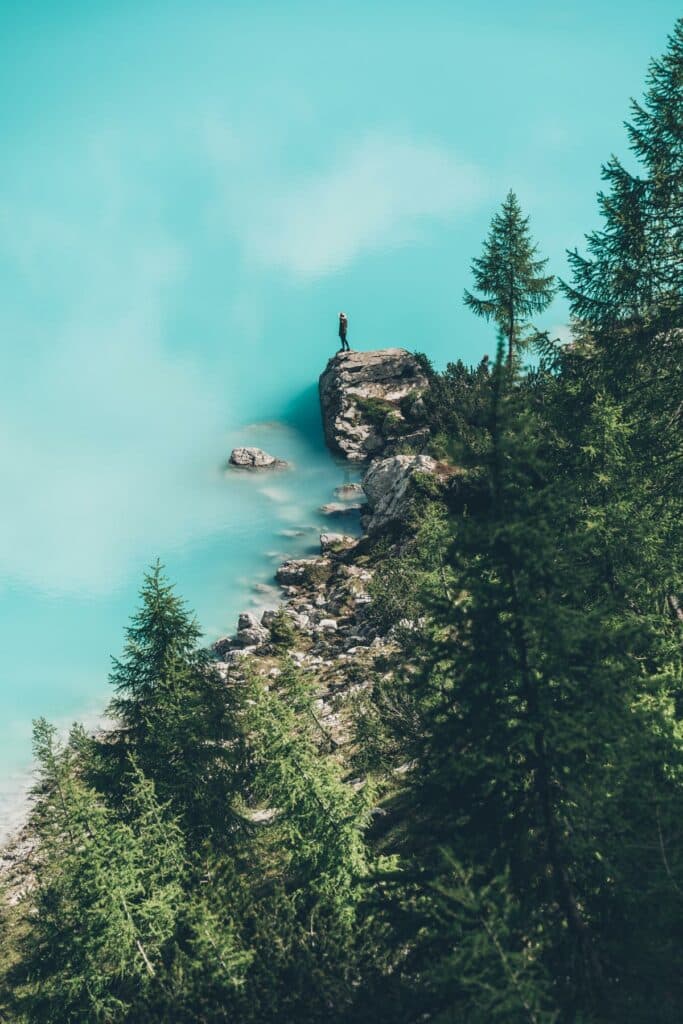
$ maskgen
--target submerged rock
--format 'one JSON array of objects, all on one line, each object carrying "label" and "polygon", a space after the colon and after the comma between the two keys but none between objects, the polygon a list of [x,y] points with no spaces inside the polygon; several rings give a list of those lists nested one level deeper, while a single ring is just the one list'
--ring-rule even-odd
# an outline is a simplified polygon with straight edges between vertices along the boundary
[{"label": "submerged rock", "polygon": [[352,500],[363,495],[362,485],[359,483],[348,483],[336,487],[334,491],[335,496],[345,501]]},{"label": "submerged rock", "polygon": [[252,447],[237,447],[232,450],[229,460],[229,464],[237,468],[252,469],[280,469],[285,468],[289,465],[286,461],[271,455],[260,448]]},{"label": "submerged rock", "polygon": [[363,461],[382,452],[390,438],[394,441],[407,427],[398,403],[412,395],[417,399],[427,386],[427,380],[416,358],[405,349],[391,348],[364,352],[353,351],[337,353],[328,363],[319,380],[319,390],[324,432],[328,446],[335,452],[353,461]]},{"label": "submerged rock", "polygon": [[330,561],[325,558],[303,558],[301,559],[289,559],[279,566],[275,575],[276,580],[281,584],[288,586],[295,586],[310,583],[324,582],[330,570]]},{"label": "submerged rock", "polygon": [[346,516],[358,511],[364,506],[359,502],[350,503],[332,502],[322,505],[319,511],[327,516]]}]

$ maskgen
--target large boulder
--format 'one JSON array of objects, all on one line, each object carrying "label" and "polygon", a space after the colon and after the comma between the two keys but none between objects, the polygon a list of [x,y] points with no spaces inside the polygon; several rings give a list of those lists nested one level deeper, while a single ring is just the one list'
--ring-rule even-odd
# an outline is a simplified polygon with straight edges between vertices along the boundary
[{"label": "large boulder", "polygon": [[320,378],[319,390],[325,440],[332,451],[354,461],[360,462],[380,454],[389,442],[412,430],[412,426],[405,422],[400,406],[404,399],[414,394],[416,401],[427,386],[427,380],[416,358],[405,349],[392,348],[365,352],[354,351],[337,353],[328,363]]},{"label": "large boulder", "polygon": [[373,534],[384,528],[389,523],[405,519],[408,513],[416,479],[419,474],[437,475],[438,471],[438,463],[433,458],[423,455],[398,455],[373,462],[363,478],[363,488],[367,498],[370,513],[364,524],[369,534]]},{"label": "large boulder", "polygon": [[257,447],[238,447],[232,450],[229,460],[230,465],[238,468],[247,469],[275,469],[284,468],[288,465],[286,461],[275,457]]},{"label": "large boulder", "polygon": [[259,621],[257,617],[251,612],[244,612],[239,615],[236,642],[242,648],[249,646],[258,646],[268,641],[269,637],[269,632]]},{"label": "large boulder", "polygon": [[284,586],[294,586],[294,587],[324,583],[330,572],[330,559],[319,557],[315,558],[288,559],[278,567],[275,576],[277,582]]}]

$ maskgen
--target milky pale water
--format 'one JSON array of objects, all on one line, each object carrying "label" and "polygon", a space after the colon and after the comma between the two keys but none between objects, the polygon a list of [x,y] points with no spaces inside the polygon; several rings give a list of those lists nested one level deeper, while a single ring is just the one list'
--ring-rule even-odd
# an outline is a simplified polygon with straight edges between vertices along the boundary
[{"label": "milky pale water", "polygon": [[[340,528],[318,508],[332,498],[335,486],[358,479],[358,472],[331,459],[323,445],[312,394],[308,420],[302,424],[282,421],[247,424],[230,432],[227,443],[256,445],[287,459],[292,464],[288,470],[256,472],[225,469],[217,458],[218,450],[197,451],[197,528],[184,530],[175,543],[159,545],[150,540],[149,558],[161,556],[168,573],[199,618],[208,642],[233,629],[239,611],[277,607],[282,595],[273,578],[274,569],[286,556],[318,554],[320,530]],[[33,717],[44,715],[65,728],[73,719],[95,724],[109,697],[107,678],[109,654],[120,652],[126,620],[136,603],[136,591],[146,562],[141,557],[114,589],[91,593],[40,590],[9,584],[0,597],[0,641],[3,653],[0,717],[3,726],[0,753],[0,834],[6,834],[19,818],[30,765],[30,724]],[[342,527],[354,532],[358,525],[352,516]],[[164,513],[173,518],[173,503]]]}]

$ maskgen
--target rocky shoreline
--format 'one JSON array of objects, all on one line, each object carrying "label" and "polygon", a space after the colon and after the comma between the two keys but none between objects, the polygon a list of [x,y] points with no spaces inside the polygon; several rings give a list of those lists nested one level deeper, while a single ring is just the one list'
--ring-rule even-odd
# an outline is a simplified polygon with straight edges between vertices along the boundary
[{"label": "rocky shoreline", "polygon": [[[372,549],[375,540],[405,520],[409,514],[414,480],[424,474],[440,476],[437,461],[413,450],[427,438],[409,411],[420,402],[428,383],[417,360],[404,349],[389,349],[364,352],[336,353],[322,373],[319,388],[322,421],[326,441],[332,453],[364,469],[362,484],[340,485],[335,491],[336,500],[321,510],[343,523],[346,513],[361,511],[361,537],[330,531],[321,532],[319,556],[284,560],[274,575],[283,596],[279,607],[265,610],[260,618],[247,611],[239,616],[236,632],[217,641],[212,647],[220,673],[227,679],[247,668],[273,681],[280,673],[278,663],[284,653],[315,680],[319,712],[333,736],[341,729],[336,697],[349,690],[352,679],[366,679],[396,646],[390,634],[385,636],[371,613]],[[397,451],[402,445],[413,451]]]},{"label": "rocky shoreline", "polygon": [[[338,699],[356,686],[364,686],[398,647],[390,634],[384,634],[371,613],[372,549],[377,538],[400,525],[410,511],[413,481],[421,474],[440,475],[440,467],[432,458],[414,452],[424,437],[409,410],[418,402],[428,384],[415,357],[401,349],[338,353],[330,359],[320,378],[320,403],[324,435],[332,453],[365,470],[361,484],[340,483],[324,511],[339,528],[321,532],[319,556],[286,559],[274,573],[282,597],[278,607],[266,609],[260,616],[246,610],[239,616],[235,633],[221,638],[211,646],[219,673],[233,680],[248,667],[268,683],[279,676],[281,659],[285,654],[314,681],[319,714],[334,743],[344,731]],[[26,829],[21,827],[0,851],[0,880],[6,885],[10,904],[20,897],[30,874],[31,842]],[[240,464],[252,470],[281,468],[281,460],[254,458],[250,449]],[[359,514],[363,532],[359,538],[343,532],[345,517]],[[404,443],[412,453],[397,451]]]}]

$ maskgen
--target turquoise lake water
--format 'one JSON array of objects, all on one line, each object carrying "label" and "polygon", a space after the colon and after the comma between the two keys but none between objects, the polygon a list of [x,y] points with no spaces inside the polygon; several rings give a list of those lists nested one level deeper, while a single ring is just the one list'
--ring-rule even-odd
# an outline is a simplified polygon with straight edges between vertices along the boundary
[{"label": "turquoise lake water", "polygon": [[[0,833],[6,833],[19,818],[30,762],[30,722],[34,716],[45,715],[65,728],[73,719],[96,723],[106,702],[109,655],[120,649],[124,625],[136,600],[136,590],[149,553],[160,555],[179,591],[197,613],[208,641],[234,629],[238,612],[279,606],[280,593],[273,580],[274,569],[285,556],[319,553],[319,534],[322,528],[337,528],[318,508],[333,497],[333,489],[341,483],[358,479],[357,472],[332,460],[323,447],[312,393],[300,407],[300,420],[245,424],[216,437],[213,444],[196,452],[196,463],[175,481],[183,493],[179,506],[174,507],[174,494],[155,513],[164,516],[163,541],[148,540],[148,552],[131,551],[124,576],[88,580],[80,568],[77,587],[66,589],[55,575],[46,591],[8,583],[0,599],[0,644],[8,659],[0,689],[0,719],[3,723],[3,744],[0,753]],[[222,465],[231,445],[241,443],[259,445],[289,460],[290,470],[256,473],[225,469]],[[119,507],[122,531],[138,515],[134,494],[127,508]],[[345,528],[356,528],[350,519]]]},{"label": "turquoise lake water", "polygon": [[[42,714],[65,726],[76,717],[93,723],[107,702],[109,656],[118,652],[145,567],[159,556],[211,639],[234,628],[237,612],[275,597],[252,589],[268,583],[281,556],[315,550],[322,520],[316,511],[349,471],[335,464],[323,448],[314,386],[336,343],[337,312],[347,311],[354,348],[400,346],[429,353],[439,367],[458,356],[471,363],[496,347],[490,328],[463,308],[462,294],[494,211],[510,187],[516,190],[551,272],[567,275],[565,249],[582,245],[583,233],[595,226],[600,163],[612,152],[623,153],[628,96],[640,94],[648,58],[661,50],[679,12],[672,0],[622,4],[616,29],[612,1],[582,0],[550,9],[538,0],[478,4],[428,3],[220,2],[36,0],[28,4],[0,4],[0,696],[0,834],[14,821],[30,758],[30,718]],[[264,476],[226,474],[222,468],[233,445],[255,443],[293,461],[292,471]],[[559,298],[540,325],[566,338],[566,305]]]}]

